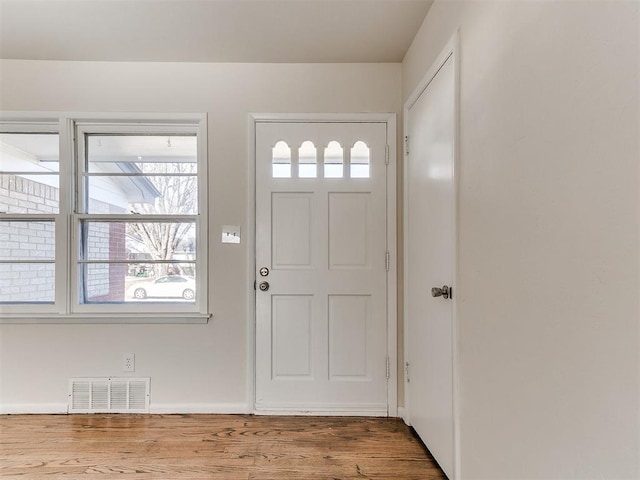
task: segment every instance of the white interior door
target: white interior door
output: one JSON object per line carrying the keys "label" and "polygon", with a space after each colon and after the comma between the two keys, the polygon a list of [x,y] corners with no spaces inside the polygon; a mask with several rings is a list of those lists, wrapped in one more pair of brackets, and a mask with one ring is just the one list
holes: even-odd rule
{"label": "white interior door", "polygon": [[408,399],[410,422],[449,478],[453,478],[454,457],[453,376],[453,302],[451,297],[432,296],[432,287],[452,287],[455,256],[455,179],[454,175],[455,115],[455,76],[454,57],[450,55],[408,112],[408,147],[406,184],[407,192],[407,217],[406,288],[407,347],[409,367]]}
{"label": "white interior door", "polygon": [[387,123],[281,123],[257,122],[256,127],[256,339],[256,412],[261,413],[294,413],[387,415],[387,221],[387,167],[386,163]]}

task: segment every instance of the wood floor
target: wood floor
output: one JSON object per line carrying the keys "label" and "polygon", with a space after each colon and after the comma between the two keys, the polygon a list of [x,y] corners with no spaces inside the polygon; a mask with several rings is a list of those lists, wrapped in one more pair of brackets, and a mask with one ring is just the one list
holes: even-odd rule
{"label": "wood floor", "polygon": [[236,415],[13,415],[0,417],[0,479],[114,479],[131,480],[154,479],[294,480],[347,479],[441,480],[446,478],[424,447],[401,420],[393,419],[295,417],[263,417]]}

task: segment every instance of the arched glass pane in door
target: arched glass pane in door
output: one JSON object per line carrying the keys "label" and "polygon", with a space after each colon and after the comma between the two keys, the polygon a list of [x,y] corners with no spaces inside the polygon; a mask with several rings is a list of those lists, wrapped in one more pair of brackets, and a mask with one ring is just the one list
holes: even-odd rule
{"label": "arched glass pane in door", "polygon": [[330,141],[324,151],[324,178],[343,178],[343,173],[344,160],[343,157],[343,149],[338,141]]}
{"label": "arched glass pane in door", "polygon": [[352,148],[351,151],[350,178],[370,178],[370,150],[366,144],[362,141],[357,141]]}
{"label": "arched glass pane in door", "polygon": [[291,178],[291,150],[287,143],[283,141],[278,141],[272,150],[272,178]]}
{"label": "arched glass pane in door", "polygon": [[304,141],[299,149],[299,157],[298,166],[299,172],[298,174],[299,178],[315,178],[317,175],[317,149],[311,141]]}

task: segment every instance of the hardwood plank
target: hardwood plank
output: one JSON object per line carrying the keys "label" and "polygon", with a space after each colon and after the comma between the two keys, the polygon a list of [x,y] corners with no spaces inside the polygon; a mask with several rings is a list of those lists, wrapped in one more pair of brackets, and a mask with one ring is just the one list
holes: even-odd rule
{"label": "hardwood plank", "polygon": [[403,422],[396,419],[332,417],[260,417],[241,415],[13,415],[0,417],[0,476],[3,480],[17,478],[35,480],[59,478],[145,480],[150,479],[299,480],[342,479],[442,480],[446,478],[424,447]]}

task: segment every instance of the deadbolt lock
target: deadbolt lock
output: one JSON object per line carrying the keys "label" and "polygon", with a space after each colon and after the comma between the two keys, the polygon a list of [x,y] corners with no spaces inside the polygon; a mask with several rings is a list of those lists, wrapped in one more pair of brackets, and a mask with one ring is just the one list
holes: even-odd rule
{"label": "deadbolt lock", "polygon": [[267,267],[264,267],[260,268],[259,272],[262,277],[265,277],[269,275],[269,269]]}

